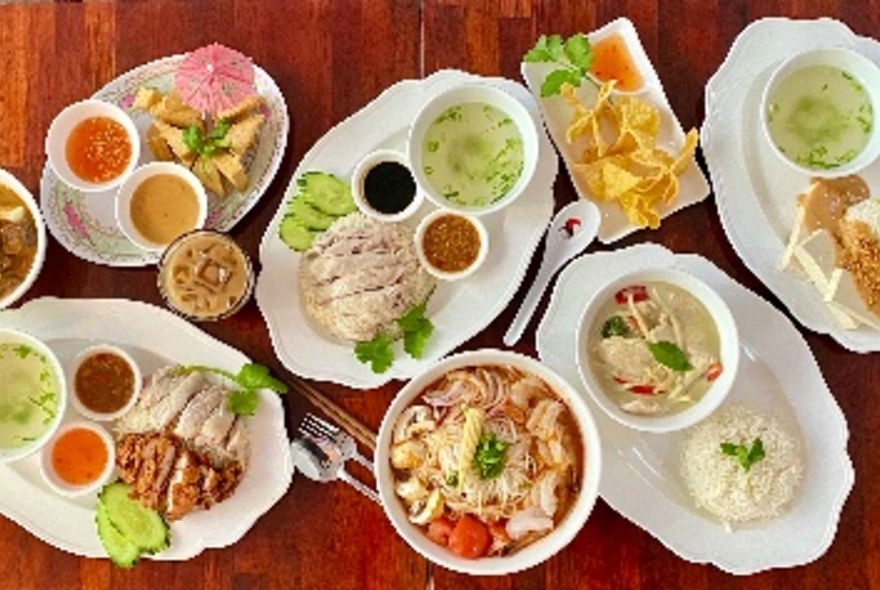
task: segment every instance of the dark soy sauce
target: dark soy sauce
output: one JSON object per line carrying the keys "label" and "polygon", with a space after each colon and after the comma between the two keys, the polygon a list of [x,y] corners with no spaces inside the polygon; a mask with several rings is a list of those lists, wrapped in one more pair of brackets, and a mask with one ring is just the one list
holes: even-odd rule
{"label": "dark soy sauce", "polygon": [[363,190],[364,198],[371,207],[382,214],[392,215],[402,212],[414,201],[416,193],[416,183],[409,169],[403,164],[392,161],[386,161],[373,166],[365,175],[363,183]]}

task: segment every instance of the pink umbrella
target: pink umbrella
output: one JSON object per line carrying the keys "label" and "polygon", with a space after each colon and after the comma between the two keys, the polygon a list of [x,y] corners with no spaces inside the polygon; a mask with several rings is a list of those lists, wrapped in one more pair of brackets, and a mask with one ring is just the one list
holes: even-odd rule
{"label": "pink umbrella", "polygon": [[254,68],[250,58],[237,51],[221,45],[214,43],[193,51],[186,55],[175,76],[175,85],[184,102],[193,108],[205,113],[212,114],[231,108],[255,93],[254,86]]}

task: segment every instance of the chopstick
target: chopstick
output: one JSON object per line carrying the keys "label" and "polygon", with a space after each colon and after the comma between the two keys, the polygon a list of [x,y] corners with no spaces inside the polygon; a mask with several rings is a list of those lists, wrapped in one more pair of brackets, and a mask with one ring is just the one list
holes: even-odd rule
{"label": "chopstick", "polygon": [[376,434],[369,429],[353,416],[322,394],[309,384],[294,376],[291,381],[293,389],[312,403],[329,417],[339,423],[341,427],[350,433],[354,438],[372,451],[376,449]]}

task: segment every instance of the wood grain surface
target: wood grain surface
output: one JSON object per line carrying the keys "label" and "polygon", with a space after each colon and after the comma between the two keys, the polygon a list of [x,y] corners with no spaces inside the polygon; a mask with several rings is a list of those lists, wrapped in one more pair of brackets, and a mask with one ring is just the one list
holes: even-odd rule
{"label": "wood grain surface", "polygon": [[[736,35],[752,20],[773,15],[802,18],[835,17],[863,35],[880,37],[879,3],[824,0],[601,0],[597,1],[343,0],[164,0],[112,3],[27,3],[0,6],[0,163],[36,193],[44,163],[43,140],[51,119],[67,104],[88,97],[109,80],[142,63],[217,41],[245,52],[270,73],[285,94],[292,122],[287,151],[278,175],[260,204],[230,233],[255,259],[264,229],[269,224],[300,157],[335,124],[360,109],[391,84],[449,67],[519,80],[519,60],[540,34],[590,31],[622,15],[633,21],[685,129],[701,124],[704,84],[720,65]],[[835,542],[825,556],[813,564],[737,578],[710,566],[687,563],[599,500],[589,521],[569,547],[543,565],[504,579],[473,579],[428,564],[397,536],[380,508],[342,484],[321,485],[296,476],[286,496],[233,547],[208,551],[185,563],[144,561],[131,571],[114,568],[107,560],[77,558],[43,543],[10,520],[0,517],[0,588],[209,588],[400,589],[675,588],[792,588],[811,589],[880,587],[880,475],[875,454],[880,445],[880,406],[875,399],[880,370],[875,356],[849,353],[828,338],[802,331],[848,420],[852,437],[849,447],[858,481],[843,511]],[[161,304],[153,269],[118,269],[83,262],[51,239],[42,275],[26,297],[123,297]],[[614,247],[653,240],[677,252],[697,252],[784,311],[783,307],[743,265],[727,241],[711,198],[668,219],[658,231],[636,233]],[[264,322],[253,300],[233,318],[200,327],[284,376],[286,372],[274,356]],[[312,384],[374,429],[401,383],[363,392],[321,383]],[[494,323],[461,348],[499,347],[523,292]],[[288,431],[293,431],[309,404],[293,395],[286,398]],[[568,177],[561,173],[554,188],[558,207],[576,198]],[[516,350],[535,355],[534,322]]]}

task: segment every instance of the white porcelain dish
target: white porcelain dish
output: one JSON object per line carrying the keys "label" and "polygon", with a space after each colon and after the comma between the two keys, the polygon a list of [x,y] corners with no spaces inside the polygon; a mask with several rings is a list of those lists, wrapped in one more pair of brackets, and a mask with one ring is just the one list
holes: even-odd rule
{"label": "white porcelain dish", "polygon": [[[417,114],[411,127],[407,142],[407,151],[412,171],[420,188],[436,206],[474,215],[486,215],[494,213],[515,202],[529,186],[538,164],[539,150],[538,124],[533,118],[521,99],[510,94],[508,90],[490,82],[474,81],[452,87],[431,99]],[[432,124],[447,110],[468,103],[478,103],[488,105],[504,113],[518,130],[523,149],[523,164],[521,174],[508,192],[492,203],[476,207],[465,206],[445,197],[431,180],[425,170],[424,159],[424,147],[425,137]]]}
{"label": "white porcelain dish", "polygon": [[710,262],[696,255],[676,255],[658,245],[644,244],[617,251],[583,256],[567,268],[557,280],[551,302],[536,334],[539,357],[564,378],[576,383],[577,369],[571,326],[576,322],[584,301],[601,285],[627,272],[653,268],[679,268],[701,279],[722,296],[735,317],[740,336],[741,355],[739,370],[725,404],[744,403],[774,415],[802,440],[806,465],[804,478],[789,509],[779,517],[763,524],[738,527],[731,534],[707,513],[696,509],[679,475],[679,459],[684,433],[643,433],[623,427],[600,412],[593,411],[603,447],[603,471],[599,495],[619,513],[641,527],[686,561],[711,564],[733,574],[746,575],[773,568],[792,567],[812,562],[824,554],[834,539],[841,511],[854,482],[854,471],[847,452],[848,430],[846,420],[828,388],[806,342],[781,312],[728,277]]}
{"label": "white porcelain dish", "polygon": [[[99,99],[87,99],[70,105],[61,111],[51,123],[47,133],[45,149],[51,169],[61,180],[73,188],[85,193],[95,193],[107,191],[115,188],[129,176],[137,165],[140,157],[141,143],[138,131],[130,116],[117,105]],[[71,168],[67,160],[66,147],[73,129],[82,122],[93,117],[109,118],[122,126],[131,145],[131,156],[126,166],[119,175],[105,182],[93,183],[78,177]]]}
{"label": "white porcelain dish", "polygon": [[[4,325],[0,322],[0,357],[6,357],[20,366],[21,362],[27,362],[27,357],[33,354],[39,355],[41,371],[40,386],[43,390],[42,395],[52,394],[57,400],[53,416],[46,412],[49,422],[41,434],[27,444],[10,447],[0,446],[0,470],[4,469],[4,463],[20,462],[40,449],[50,440],[61,424],[67,405],[66,379],[62,364],[54,347],[50,347],[43,339],[36,336],[34,332],[21,325]],[[10,376],[6,376],[0,383],[0,387],[8,387]],[[22,369],[13,370],[13,375]],[[4,421],[9,420],[8,416]]]}
{"label": "white porcelain dish", "polygon": [[208,198],[204,187],[195,175],[183,166],[172,162],[151,162],[140,166],[127,178],[122,183],[116,196],[115,209],[115,214],[117,222],[124,235],[133,243],[145,251],[163,252],[169,244],[159,244],[150,240],[139,231],[132,218],[131,213],[132,200],[138,187],[149,178],[158,175],[171,175],[181,179],[188,185],[195,195],[198,205],[198,212],[195,225],[186,232],[202,229],[206,222],[208,211]]}
{"label": "white porcelain dish", "polygon": [[[582,382],[596,404],[609,416],[624,426],[647,432],[669,432],[683,429],[693,425],[707,417],[722,404],[729,392],[736,375],[739,359],[739,340],[736,324],[729,308],[722,298],[703,281],[681,270],[669,268],[651,268],[621,275],[598,289],[584,305],[575,340],[578,369]],[[671,284],[681,288],[695,298],[707,309],[718,331],[720,343],[720,361],[724,370],[699,401],[678,413],[660,416],[639,415],[622,410],[618,404],[606,394],[589,358],[589,336],[596,328],[597,314],[605,303],[613,298],[619,290],[634,284],[644,284],[648,282],[659,282]]]}
{"label": "white porcelain dish", "polygon": [[0,310],[10,306],[23,296],[36,280],[44,264],[47,244],[45,221],[33,196],[27,188],[15,177],[4,169],[0,168],[0,184],[10,188],[23,201],[35,223],[37,242],[37,250],[29,272],[23,281],[14,289],[4,297],[0,297]]}
{"label": "white porcelain dish", "polygon": [[[118,267],[148,266],[157,262],[161,253],[140,249],[124,235],[116,223],[113,190],[86,194],[60,180],[48,163],[43,171],[40,186],[40,202],[49,230],[65,249],[82,259],[99,264]],[[260,112],[267,118],[259,134],[259,141],[248,169],[250,182],[246,192],[231,190],[223,199],[209,192],[209,210],[206,227],[225,232],[233,228],[256,204],[265,193],[279,168],[287,143],[290,121],[283,94],[269,74],[255,65],[255,85],[257,93],[264,97],[266,103]],[[145,134],[152,122],[152,116],[142,111],[132,109],[135,92],[144,85],[166,92],[173,87],[174,74],[185,56],[175,55],[144,64],[121,75],[96,92],[93,98],[118,105],[131,117],[141,136],[141,163],[152,161],[153,157],[147,145]]]}
{"label": "white porcelain dish", "polygon": [[[629,222],[625,215],[616,203],[606,203],[593,200],[586,185],[574,171],[574,163],[578,155],[566,140],[566,131],[572,119],[573,109],[559,96],[540,98],[540,87],[546,76],[556,68],[555,64],[539,63],[522,63],[521,72],[540,107],[544,122],[567,168],[572,182],[579,196],[596,204],[602,214],[598,237],[601,242],[608,244],[615,242],[641,229]],[[660,132],[657,138],[656,146],[677,153],[684,143],[684,132],[666,97],[662,84],[641,43],[634,25],[629,19],[619,18],[586,36],[593,42],[612,34],[621,34],[644,80],[643,89],[633,94],[657,107],[660,115]],[[671,205],[659,209],[661,218],[665,218],[679,210],[705,199],[710,191],[709,186],[694,158],[679,179],[679,195]],[[591,83],[583,83],[577,92],[579,98],[588,104],[595,101],[596,89]]]}
{"label": "white porcelain dish", "polygon": [[[416,229],[415,238],[417,255],[422,265],[426,270],[437,278],[443,280],[461,280],[474,274],[483,264],[488,256],[490,248],[490,241],[488,233],[480,218],[444,209],[437,209],[423,218]],[[473,227],[477,234],[479,242],[479,249],[476,258],[471,265],[460,271],[446,271],[436,267],[429,259],[424,247],[426,231],[434,221],[447,215],[458,217],[467,221]]]}
{"label": "white porcelain dish", "polygon": [[[185,320],[162,308],[139,302],[117,299],[73,299],[41,298],[30,301],[19,309],[0,312],[0,327],[19,326],[32,332],[52,345],[62,360],[69,360],[96,341],[115,343],[128,349],[146,375],[170,363],[201,364],[237,372],[249,359],[239,351],[214,339]],[[285,494],[292,477],[292,465],[281,400],[276,394],[261,389],[259,409],[249,420],[251,438],[251,459],[244,476],[233,496],[205,511],[197,512],[171,524],[172,543],[169,549],[150,557],[159,560],[178,561],[190,559],[206,549],[226,547],[235,543]],[[39,458],[35,456],[7,465],[0,465],[0,512],[42,540],[62,550],[84,557],[106,557],[106,552],[98,539],[94,522],[96,497],[94,493],[75,498],[60,497],[46,485],[39,472]]]}
{"label": "white porcelain dish", "polygon": [[[484,219],[492,246],[483,268],[467,280],[439,283],[428,304],[427,314],[435,327],[421,360],[412,359],[396,344],[396,361],[386,373],[376,374],[355,358],[352,344],[332,339],[309,321],[303,310],[296,278],[301,254],[291,250],[279,239],[278,230],[286,209],[286,201],[296,192],[296,181],[305,171],[322,170],[348,180],[356,164],[366,153],[380,148],[403,149],[414,117],[428,100],[450,88],[469,82],[480,81],[500,86],[524,103],[536,122],[540,119],[537,108],[524,86],[499,78],[484,78],[453,70],[443,70],[421,80],[403,81],[388,88],[375,100],[324,135],[301,160],[292,178],[284,199],[264,234],[260,249],[262,268],[256,287],[256,298],[269,329],[274,349],[279,359],[291,372],[312,379],[330,381],[359,389],[372,389],[395,379],[408,379],[418,374],[486,327],[507,305],[517,291],[551,217],[554,203],[552,188],[558,169],[558,161],[550,141],[543,132],[539,134],[540,154],[537,170],[527,191],[528,197],[520,199],[503,210]],[[420,211],[406,222],[413,227],[435,207],[426,201]]]}
{"label": "white porcelain dish", "polygon": [[[602,454],[599,437],[590,409],[572,386],[548,367],[533,358],[509,351],[484,349],[464,352],[445,358],[411,381],[399,392],[386,412],[377,439],[375,463],[375,471],[379,494],[386,514],[397,531],[411,547],[427,559],[451,570],[474,575],[507,575],[536,565],[548,559],[566,546],[582,528],[594,506],[602,470]],[[406,512],[396,493],[390,459],[390,450],[392,435],[397,418],[417,397],[424,388],[449,371],[466,366],[490,365],[510,365],[538,376],[553,388],[555,392],[565,399],[577,422],[582,438],[585,468],[578,497],[569,513],[555,529],[544,537],[509,556],[472,559],[461,558],[430,540],[423,531],[408,521]]]}
{"label": "white porcelain dish", "polygon": [[[73,360],[70,364],[67,381],[70,401],[77,412],[86,418],[101,422],[107,422],[117,419],[129,411],[136,403],[142,387],[143,375],[137,362],[130,354],[120,347],[105,343],[90,346],[82,350]],[[90,409],[82,403],[77,392],[77,375],[83,363],[96,354],[107,354],[119,357],[129,366],[133,375],[133,387],[131,395],[126,404],[115,412],[98,412]]]}
{"label": "white porcelain dish", "polygon": [[[77,420],[65,423],[42,449],[40,455],[40,471],[44,481],[51,489],[62,496],[73,498],[95,492],[107,482],[115,470],[115,446],[109,433],[99,425],[90,422]],[[65,481],[57,472],[53,463],[53,449],[60,439],[69,432],[78,429],[88,430],[99,437],[107,453],[107,458],[102,472],[90,483],[78,485]]]}
{"label": "white porcelain dish", "polygon": [[784,82],[799,71],[816,66],[826,66],[836,68],[853,78],[867,93],[873,113],[880,113],[880,68],[866,57],[850,49],[842,47],[832,47],[805,51],[797,54],[783,61],[770,77],[762,95],[760,111],[762,126],[768,142],[775,154],[801,175],[805,175],[826,178],[840,177],[857,173],[875,161],[880,153],[880,129],[876,124],[872,125],[867,143],[858,155],[848,162],[832,168],[810,168],[791,159],[774,140],[768,117],[772,102],[780,98],[775,94]]}
{"label": "white porcelain dish", "polygon": [[[780,262],[796,217],[796,197],[809,186],[808,176],[795,173],[775,155],[761,128],[759,112],[762,91],[771,74],[785,58],[795,53],[823,47],[847,47],[880,64],[880,43],[872,39],[856,36],[846,25],[831,19],[801,21],[778,18],[768,18],[751,23],[737,38],[723,64],[706,85],[706,116],[702,130],[702,148],[711,176],[720,218],[725,231],[736,252],[746,265],[783,303],[797,320],[809,330],[829,335],[848,350],[859,352],[880,351],[880,332],[865,327],[854,330],[845,330],[839,327],[819,292],[807,278],[780,270]],[[872,187],[880,187],[880,163],[876,162],[862,171],[861,175]]]}
{"label": "white porcelain dish", "polygon": [[391,163],[401,165],[412,175],[408,158],[403,152],[389,149],[379,149],[364,156],[355,167],[352,176],[351,189],[352,195],[359,210],[367,216],[386,222],[396,222],[405,220],[415,214],[421,206],[424,199],[424,192],[418,188],[413,175],[412,181],[414,185],[413,199],[404,209],[395,213],[385,213],[375,208],[366,197],[365,190],[366,178],[372,169],[381,164]]}

